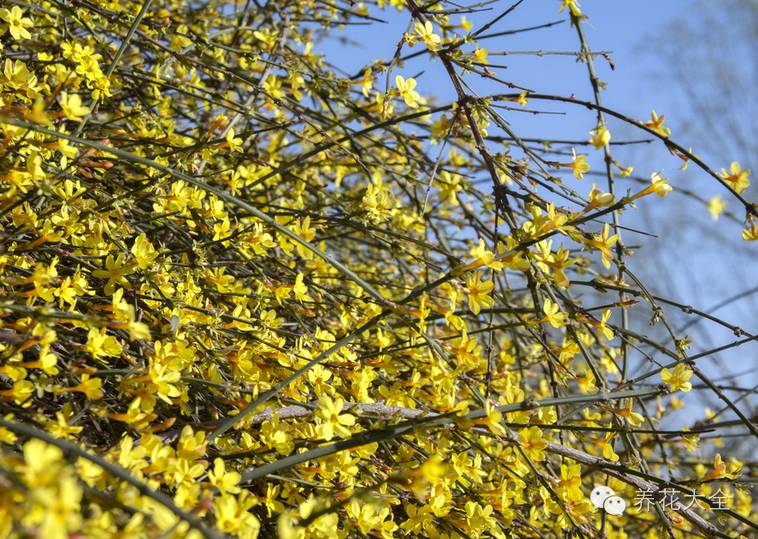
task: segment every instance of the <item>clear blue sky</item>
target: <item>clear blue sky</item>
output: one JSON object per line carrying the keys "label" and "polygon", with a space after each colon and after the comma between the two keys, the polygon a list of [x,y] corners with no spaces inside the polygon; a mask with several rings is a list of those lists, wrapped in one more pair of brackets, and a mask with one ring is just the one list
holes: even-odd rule
{"label": "clear blue sky", "polygon": [[[650,71],[657,59],[649,51],[641,51],[639,46],[646,39],[665,36],[665,26],[681,11],[694,3],[689,0],[582,0],[581,7],[590,17],[584,27],[591,49],[611,51],[617,69],[613,72],[605,61],[598,61],[600,77],[610,85],[603,98],[631,115],[648,116],[651,103],[659,103],[661,95],[649,95],[649,99],[644,99],[644,93],[651,94]],[[359,43],[358,48],[333,41],[325,42],[318,48],[333,62],[352,74],[373,58],[390,59],[411,17],[407,11],[399,13],[392,8],[375,14],[388,22],[348,28],[345,35]],[[503,77],[538,91],[589,96],[588,80],[584,69],[578,69],[571,57],[543,57],[536,61],[534,57],[490,57],[494,63],[508,63],[509,69],[499,71]],[[482,45],[491,50],[532,50],[536,49],[574,51],[579,49],[575,30],[565,22],[556,27],[483,41]],[[526,0],[521,6],[493,27],[490,32],[532,26],[558,20],[568,21],[565,12],[559,13],[560,0]],[[418,78],[419,88],[424,95],[434,94],[444,98],[452,96],[449,80],[440,69],[430,69],[426,58],[407,63],[401,73],[408,76],[426,68],[425,73]],[[475,22],[488,20],[512,3],[504,1],[495,4],[491,11],[467,16]],[[566,130],[576,134],[576,125],[566,125]],[[405,48],[405,53],[419,50],[420,44],[413,49]],[[460,17],[452,16],[454,22]]]}

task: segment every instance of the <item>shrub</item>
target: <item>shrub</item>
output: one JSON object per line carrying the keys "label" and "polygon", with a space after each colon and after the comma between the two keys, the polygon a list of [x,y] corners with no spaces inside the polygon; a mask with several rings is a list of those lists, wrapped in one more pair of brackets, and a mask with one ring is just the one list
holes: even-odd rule
{"label": "shrub", "polygon": [[[756,527],[748,489],[736,479],[755,470],[707,449],[692,460],[702,434],[737,425],[741,436],[756,436],[756,426],[696,362],[715,351],[687,352],[689,341],[666,321],[672,308],[728,324],[693,308],[650,293],[625,262],[631,254],[622,237],[622,210],[657,202],[673,189],[659,173],[624,193],[613,182],[632,168],[615,160],[608,118],[633,125],[676,157],[710,176],[747,209],[746,239],[756,239],[755,210],[742,196],[750,175],[737,164],[718,173],[670,135],[662,115],[640,122],[603,106],[594,64],[604,57],[591,51],[582,30],[586,18],[575,0],[540,4],[551,15],[561,8],[578,37],[577,69],[589,69],[590,99],[544,94],[504,82],[485,44],[520,1],[475,29],[454,2],[389,2],[411,21],[391,61],[370,63],[357,74],[340,73],[313,43],[353,23],[371,22],[382,11],[351,2],[54,1],[9,3],[0,10],[2,70],[0,77],[0,302],[0,537],[413,537],[626,537],[745,536]],[[521,138],[509,125],[506,112],[548,104],[595,113],[591,136],[570,144]],[[672,394],[694,390],[714,392],[726,409],[710,419],[665,431],[666,411],[681,402]],[[446,71],[456,99],[443,103],[404,66],[409,55],[420,56]],[[632,330],[627,314],[641,312],[666,329],[667,338],[657,339]],[[602,155],[607,165],[597,186],[586,187],[589,151]],[[482,97],[471,91],[471,80],[486,80],[500,90]],[[754,337],[733,326],[739,345]],[[735,421],[717,421],[726,410]]]}

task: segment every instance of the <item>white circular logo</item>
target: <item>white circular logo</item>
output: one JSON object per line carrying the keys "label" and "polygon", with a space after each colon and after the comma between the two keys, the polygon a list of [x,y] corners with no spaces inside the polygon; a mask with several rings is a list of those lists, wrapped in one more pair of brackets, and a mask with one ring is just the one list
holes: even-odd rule
{"label": "white circular logo", "polygon": [[603,504],[603,508],[608,514],[616,516],[622,515],[626,507],[626,503],[621,497],[613,495],[606,498]]}
{"label": "white circular logo", "polygon": [[604,508],[604,502],[610,497],[616,496],[613,489],[607,486],[601,485],[596,485],[592,491],[590,495],[590,499],[595,508]]}

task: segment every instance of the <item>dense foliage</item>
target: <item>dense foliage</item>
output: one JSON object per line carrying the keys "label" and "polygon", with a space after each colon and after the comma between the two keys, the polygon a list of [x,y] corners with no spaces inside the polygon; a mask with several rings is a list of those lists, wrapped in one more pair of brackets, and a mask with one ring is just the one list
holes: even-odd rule
{"label": "dense foliage", "polygon": [[[711,353],[752,340],[754,335],[700,310],[651,293],[627,266],[621,214],[643,204],[663,204],[672,187],[661,174],[636,163],[644,179],[616,159],[608,118],[631,124],[660,148],[723,186],[724,198],[702,201],[718,216],[726,202],[745,209],[744,240],[758,239],[755,207],[743,198],[750,174],[737,163],[712,169],[669,132],[658,113],[639,121],[604,107],[595,63],[612,60],[591,51],[582,29],[587,19],[577,1],[486,3],[466,9],[453,2],[304,0],[183,2],[178,0],[7,0],[0,13],[0,538],[299,537],[747,537],[757,529],[749,486],[756,470],[720,449],[722,433],[758,438],[752,418],[701,367]],[[513,9],[537,9],[563,17],[577,37],[576,68],[588,72],[587,98],[548,95],[502,79],[492,48]],[[408,28],[395,29],[396,55],[352,74],[339,71],[319,51],[320,39],[401,9]],[[596,121],[573,142],[520,138],[506,118],[547,104],[596,113]],[[733,329],[736,340],[716,349],[689,351],[690,341],[666,320],[674,309]],[[724,406],[673,431],[660,424],[681,402],[673,392],[714,391]],[[405,65],[412,56],[444,68],[457,99],[441,103]],[[595,485],[607,485],[628,503],[623,514],[597,507],[589,495]],[[630,328],[632,310],[666,328],[668,338],[658,341]],[[589,152],[602,154],[606,167],[594,185],[587,185]],[[471,86],[482,79],[500,88],[499,94],[478,95]],[[492,9],[488,22],[473,28],[471,14],[484,6]],[[617,188],[618,177],[638,178]],[[643,491],[649,503],[632,504]]]}

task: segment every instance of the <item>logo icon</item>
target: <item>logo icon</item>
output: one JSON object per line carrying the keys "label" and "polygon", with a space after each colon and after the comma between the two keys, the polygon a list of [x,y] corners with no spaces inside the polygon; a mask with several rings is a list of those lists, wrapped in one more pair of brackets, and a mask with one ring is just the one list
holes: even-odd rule
{"label": "logo icon", "polygon": [[625,500],[618,496],[616,494],[612,488],[604,485],[596,485],[590,495],[590,500],[595,507],[603,510],[610,515],[618,516],[624,513],[626,506]]}

